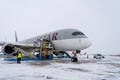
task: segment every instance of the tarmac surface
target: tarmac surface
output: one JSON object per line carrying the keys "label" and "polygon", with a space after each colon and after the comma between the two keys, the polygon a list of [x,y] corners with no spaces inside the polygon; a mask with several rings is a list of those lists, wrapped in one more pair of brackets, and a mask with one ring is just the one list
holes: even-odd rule
{"label": "tarmac surface", "polygon": [[76,63],[70,61],[70,59],[61,59],[55,58],[54,60],[40,61],[24,61],[20,64],[17,64],[16,61],[4,61],[4,59],[2,58],[0,58],[0,80],[49,80],[47,79],[54,80],[120,80],[120,56],[105,56],[105,58],[103,59],[93,59],[93,57],[91,57],[88,59],[84,56],[79,56],[79,61]]}

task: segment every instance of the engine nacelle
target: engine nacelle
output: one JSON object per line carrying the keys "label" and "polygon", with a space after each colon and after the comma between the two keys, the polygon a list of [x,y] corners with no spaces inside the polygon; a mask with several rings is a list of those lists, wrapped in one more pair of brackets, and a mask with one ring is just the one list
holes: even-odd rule
{"label": "engine nacelle", "polygon": [[3,45],[2,48],[2,53],[5,54],[13,54],[15,51],[14,46],[11,44],[9,43],[7,43]]}

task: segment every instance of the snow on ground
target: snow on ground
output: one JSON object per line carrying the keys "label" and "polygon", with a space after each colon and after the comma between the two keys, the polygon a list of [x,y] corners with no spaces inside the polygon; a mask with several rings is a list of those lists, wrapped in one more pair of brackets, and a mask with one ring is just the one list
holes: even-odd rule
{"label": "snow on ground", "polygon": [[106,58],[101,60],[92,59],[94,58],[90,57],[88,60],[85,56],[81,56],[79,59],[79,62],[75,63],[71,62],[70,59],[57,59],[57,58],[53,60],[47,61],[23,61],[22,64],[16,64],[16,61],[4,61],[3,58],[0,58],[0,80],[49,80],[47,79],[54,80],[120,80],[120,57],[110,56],[106,56]]}

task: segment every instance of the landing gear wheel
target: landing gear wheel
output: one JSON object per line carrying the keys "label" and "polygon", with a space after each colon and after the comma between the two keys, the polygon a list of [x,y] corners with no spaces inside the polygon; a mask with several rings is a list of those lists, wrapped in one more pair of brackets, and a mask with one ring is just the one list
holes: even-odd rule
{"label": "landing gear wheel", "polygon": [[71,60],[73,62],[78,62],[78,58],[72,57]]}

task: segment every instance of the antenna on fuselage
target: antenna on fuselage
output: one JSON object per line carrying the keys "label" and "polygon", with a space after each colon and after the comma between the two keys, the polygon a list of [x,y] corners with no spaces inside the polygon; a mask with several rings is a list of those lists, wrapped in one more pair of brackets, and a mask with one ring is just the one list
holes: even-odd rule
{"label": "antenna on fuselage", "polygon": [[18,39],[16,31],[15,32],[15,42],[18,42]]}

